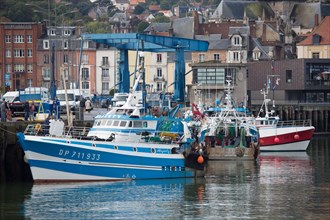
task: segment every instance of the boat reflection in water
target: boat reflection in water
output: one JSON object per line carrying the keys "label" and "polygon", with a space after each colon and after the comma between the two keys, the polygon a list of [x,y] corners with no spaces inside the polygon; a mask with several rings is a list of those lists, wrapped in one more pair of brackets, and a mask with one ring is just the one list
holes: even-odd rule
{"label": "boat reflection in water", "polygon": [[149,219],[163,218],[166,213],[167,219],[175,219],[180,213],[185,200],[189,200],[192,198],[199,198],[203,199],[204,179],[200,178],[195,179],[191,178],[180,179],[143,180],[120,182],[97,182],[49,184],[35,184],[31,191],[31,195],[24,201],[24,214],[26,218],[47,219],[51,218],[62,219],[111,219],[118,218],[141,219],[144,215]]}
{"label": "boat reflection in water", "polygon": [[[236,219],[240,218],[261,219],[328,219],[330,215],[329,204],[330,192],[329,188],[330,176],[329,170],[330,152],[330,138],[321,138],[317,137],[312,139],[310,149],[306,152],[266,153],[262,152],[258,162],[245,160],[227,161],[209,161],[205,178],[191,178],[152,180],[139,180],[123,182],[100,182],[34,185],[15,201],[16,196],[8,195],[15,193],[14,189],[10,190],[6,189],[0,192],[0,206],[5,213],[13,213],[15,217],[20,215],[25,219]],[[20,189],[15,191],[20,194]],[[16,212],[20,207],[20,212]]]}

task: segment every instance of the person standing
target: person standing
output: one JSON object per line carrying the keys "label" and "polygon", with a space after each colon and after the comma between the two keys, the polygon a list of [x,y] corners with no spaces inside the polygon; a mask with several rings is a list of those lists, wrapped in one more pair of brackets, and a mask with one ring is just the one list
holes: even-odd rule
{"label": "person standing", "polygon": [[36,110],[36,107],[33,100],[32,102],[29,109],[30,110],[29,113],[29,117],[30,121],[35,121],[34,114]]}
{"label": "person standing", "polygon": [[4,98],[3,98],[2,102],[0,106],[1,112],[1,122],[6,122],[6,116],[7,108],[7,104]]}
{"label": "person standing", "polygon": [[27,121],[28,121],[29,117],[29,113],[30,109],[28,108],[30,108],[29,103],[27,100],[24,104],[24,120]]}
{"label": "person standing", "polygon": [[86,112],[87,110],[88,112],[89,114],[92,109],[92,106],[91,101],[88,97],[85,103]]}

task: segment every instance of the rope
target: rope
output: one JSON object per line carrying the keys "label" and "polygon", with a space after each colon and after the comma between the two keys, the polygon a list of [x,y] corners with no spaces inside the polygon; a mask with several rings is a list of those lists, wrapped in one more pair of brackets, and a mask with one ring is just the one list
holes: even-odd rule
{"label": "rope", "polygon": [[11,134],[16,135],[16,133],[14,132],[12,132],[8,130],[1,127],[0,126],[0,130],[2,130]]}

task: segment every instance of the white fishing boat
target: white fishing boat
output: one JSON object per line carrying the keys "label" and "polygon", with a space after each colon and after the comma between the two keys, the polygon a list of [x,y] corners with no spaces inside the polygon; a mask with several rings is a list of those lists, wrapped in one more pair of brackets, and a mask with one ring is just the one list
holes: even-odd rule
{"label": "white fishing boat", "polygon": [[[311,125],[311,120],[300,120],[280,121],[279,117],[275,115],[275,111],[268,108],[268,103],[272,101],[267,97],[269,90],[269,85],[260,92],[263,94],[264,100],[257,117],[255,120],[257,126],[259,130],[260,138],[259,142],[261,151],[306,151],[310,141],[314,133],[315,128]],[[275,103],[272,104],[275,106]]]}
{"label": "white fishing boat", "polygon": [[39,124],[28,126],[24,132],[17,133],[18,140],[23,149],[31,169],[33,178],[35,182],[46,181],[115,181],[135,179],[189,178],[204,175],[207,156],[205,149],[195,143],[186,122],[169,115],[159,117],[147,114],[144,104],[140,104],[136,97],[138,79],[125,104],[120,107],[115,107],[106,114],[97,116],[92,128],[65,126],[63,121],[51,120],[49,127]]}
{"label": "white fishing boat", "polygon": [[210,160],[235,160],[238,158],[243,159],[254,160],[258,158],[259,154],[259,147],[258,143],[259,137],[259,133],[252,118],[247,116],[233,107],[232,94],[233,87],[231,83],[231,77],[227,75],[226,82],[226,86],[225,90],[226,94],[224,107],[218,112],[212,115],[203,114],[197,110],[197,106],[194,106],[193,111],[195,119],[200,119],[201,123],[201,134],[205,134],[205,141],[210,148],[208,150]]}

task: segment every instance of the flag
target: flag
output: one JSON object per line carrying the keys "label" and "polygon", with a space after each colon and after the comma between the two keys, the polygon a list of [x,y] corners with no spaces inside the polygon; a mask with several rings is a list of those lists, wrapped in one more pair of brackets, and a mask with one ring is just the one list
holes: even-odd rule
{"label": "flag", "polygon": [[274,61],[272,59],[271,66],[271,70],[274,72],[275,71],[274,66]]}
{"label": "flag", "polygon": [[277,78],[273,87],[273,91],[279,84],[280,78]]}
{"label": "flag", "polygon": [[276,81],[276,85],[279,85],[280,78],[277,78]]}

